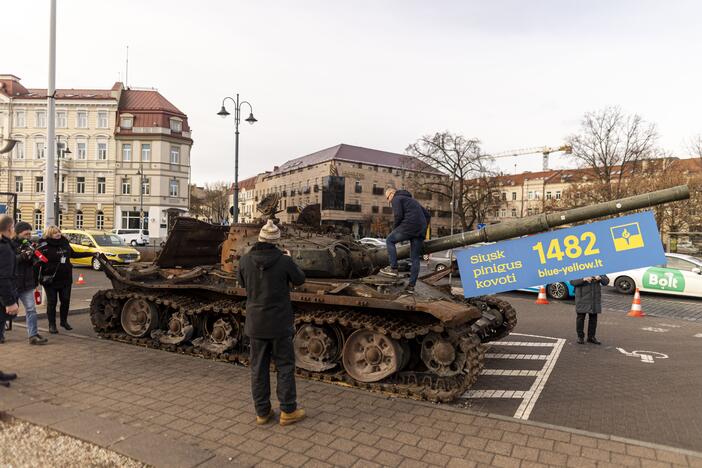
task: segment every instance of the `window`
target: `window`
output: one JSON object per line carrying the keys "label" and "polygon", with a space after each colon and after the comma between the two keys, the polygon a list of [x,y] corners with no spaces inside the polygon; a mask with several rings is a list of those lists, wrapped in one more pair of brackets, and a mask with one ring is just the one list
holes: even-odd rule
{"label": "window", "polygon": [[79,193],[85,193],[85,177],[77,177],[76,180],[76,192]]}
{"label": "window", "polygon": [[16,110],[14,114],[14,124],[12,124],[16,127],[26,127],[26,114],[24,110]]}
{"label": "window", "polygon": [[23,192],[23,176],[16,176],[14,177],[15,183],[15,192],[19,193]]}
{"label": "window", "polygon": [[47,124],[46,117],[46,111],[41,110],[36,112],[36,127],[41,128],[46,128]]}
{"label": "window", "polygon": [[86,160],[87,158],[87,143],[83,141],[81,142],[77,142],[76,149],[77,147],[77,159],[82,160]]}
{"label": "window", "polygon": [[180,162],[180,148],[176,146],[171,146],[170,151],[170,163],[173,164],[179,164]]}
{"label": "window", "polygon": [[322,203],[321,210],[344,210],[345,202],[345,178],[340,176],[327,176],[322,178]]}
{"label": "window", "polygon": [[107,158],[107,143],[103,141],[98,141],[97,144],[97,159],[100,160],[106,160]]}
{"label": "window", "polygon": [[36,229],[40,229],[43,225],[43,216],[41,211],[39,210],[35,210],[34,213],[34,220],[33,218],[34,224],[34,228]]}
{"label": "window", "polygon": [[35,159],[44,159],[45,157],[45,145],[43,140],[41,140],[35,142]]}
{"label": "window", "polygon": [[60,188],[60,192],[65,192],[67,177],[66,175],[62,175],[61,178]]}
{"label": "window", "polygon": [[528,208],[527,213],[528,217],[529,216],[533,215],[533,210],[532,208]]}
{"label": "window", "polygon": [[16,221],[18,222],[22,221],[22,215],[21,210],[18,209],[16,213]]}
{"label": "window", "polygon": [[123,211],[121,215],[121,229],[140,229],[140,211]]}
{"label": "window", "polygon": [[375,213],[379,213],[379,207],[377,206],[372,206],[371,208],[371,212],[375,214]]}
{"label": "window", "polygon": [[178,133],[182,132],[182,122],[179,120],[175,119],[171,119],[170,122],[170,127],[172,132],[178,132]]}
{"label": "window", "polygon": [[131,161],[131,153],[132,149],[131,144],[123,144],[122,147],[122,153],[123,161]]}
{"label": "window", "polygon": [[169,196],[173,197],[177,197],[178,196],[179,188],[179,183],[177,179],[171,179],[169,185]]}
{"label": "window", "polygon": [[501,210],[500,211],[500,217],[502,218],[506,217],[506,211],[507,210],[503,209]]}
{"label": "window", "polygon": [[35,192],[39,193],[44,191],[44,187],[43,176],[36,176],[35,179]]}
{"label": "window", "polygon": [[76,124],[77,128],[87,128],[88,126],[88,115],[87,111],[78,111],[76,114]]}
{"label": "window", "polygon": [[123,116],[122,118],[121,116],[120,127],[123,129],[132,129],[133,123],[133,117]]}
{"label": "window", "polygon": [[131,193],[131,182],[129,178],[125,177],[126,178],[122,178],[122,189],[121,193],[127,195]]}
{"label": "window", "polygon": [[108,128],[108,115],[107,111],[98,111],[97,120],[97,127],[100,128]]}
{"label": "window", "polygon": [[673,257],[666,257],[666,268],[668,268],[686,271],[691,271],[695,268],[698,268],[696,264],[679,258]]}
{"label": "window", "polygon": [[98,211],[96,215],[96,227],[99,231],[104,229],[104,215],[102,211]]}
{"label": "window", "polygon": [[65,151],[67,147],[67,144],[62,142],[58,142],[60,143],[57,143],[57,154],[56,152],[57,157],[64,159],[65,157]]}
{"label": "window", "polygon": [[557,200],[561,199],[561,191],[556,191],[555,194],[555,199]]}
{"label": "window", "polygon": [[56,114],[56,127],[59,128],[67,128],[67,115],[66,111],[57,111]]}
{"label": "window", "polygon": [[539,192],[537,191],[535,191],[534,194],[534,198],[537,200],[539,200],[541,196]]}
{"label": "window", "polygon": [[501,199],[502,201],[506,201],[507,199],[507,194],[506,192],[502,192],[501,195]]}
{"label": "window", "polygon": [[23,142],[18,141],[15,145],[14,149],[13,150],[15,159],[24,159],[25,157],[24,150],[24,146]]}
{"label": "window", "polygon": [[105,194],[106,192],[106,178],[104,177],[98,177],[97,180],[97,194]]}
{"label": "window", "polygon": [[534,198],[534,193],[533,191],[529,191],[528,194],[528,198],[529,200],[533,200]]}
{"label": "window", "polygon": [[75,224],[75,228],[78,229],[82,229],[83,227],[83,215],[82,211],[77,211],[76,213]]}
{"label": "window", "polygon": [[511,192],[512,198],[510,198],[514,201],[517,200],[517,193],[515,192]]}
{"label": "window", "polygon": [[150,161],[151,148],[151,144],[142,144],[141,147],[141,161]]}
{"label": "window", "polygon": [[546,191],[546,199],[548,200],[552,199],[552,194],[549,190],[547,193]]}
{"label": "window", "polygon": [[355,193],[362,193],[362,185],[360,181],[356,180],[355,183]]}
{"label": "window", "polygon": [[511,211],[511,216],[513,217],[517,217],[517,211],[514,207]]}
{"label": "window", "polygon": [[143,178],[142,181],[142,194],[145,195],[150,195],[150,179],[148,178]]}

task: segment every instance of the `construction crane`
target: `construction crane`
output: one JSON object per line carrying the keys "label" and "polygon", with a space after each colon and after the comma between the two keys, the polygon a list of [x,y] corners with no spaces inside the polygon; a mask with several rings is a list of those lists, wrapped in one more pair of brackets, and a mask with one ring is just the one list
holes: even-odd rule
{"label": "construction crane", "polygon": [[543,170],[547,172],[549,163],[548,164],[550,154],[556,152],[563,152],[566,154],[572,154],[572,146],[568,145],[562,145],[557,147],[538,147],[528,148],[506,151],[494,154],[488,156],[493,159],[526,155],[533,154],[543,154]]}

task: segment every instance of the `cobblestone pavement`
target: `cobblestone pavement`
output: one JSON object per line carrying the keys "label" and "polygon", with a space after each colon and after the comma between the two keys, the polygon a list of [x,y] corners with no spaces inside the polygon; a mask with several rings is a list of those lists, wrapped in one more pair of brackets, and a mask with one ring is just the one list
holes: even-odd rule
{"label": "cobblestone pavement", "polygon": [[[87,439],[102,437],[111,449],[139,460],[163,466],[280,466],[547,466],[702,466],[702,454],[501,417],[406,400],[313,382],[299,381],[299,397],[311,416],[297,426],[255,426],[250,400],[248,370],[233,365],[94,339],[57,335],[48,346],[28,348],[25,342],[13,337],[2,347],[2,368],[20,372],[11,389],[0,389],[0,407],[18,418],[30,420]],[[101,427],[111,424],[120,426],[90,432],[87,427]]]}
{"label": "cobblestone pavement", "polygon": [[[702,298],[685,297],[643,292],[642,295],[642,301],[644,304],[644,310],[646,314],[659,317],[668,317],[691,321],[702,322]],[[614,310],[622,310],[629,311],[633,296],[621,294],[617,293],[612,287],[606,287],[603,292],[602,303],[604,308]]]}

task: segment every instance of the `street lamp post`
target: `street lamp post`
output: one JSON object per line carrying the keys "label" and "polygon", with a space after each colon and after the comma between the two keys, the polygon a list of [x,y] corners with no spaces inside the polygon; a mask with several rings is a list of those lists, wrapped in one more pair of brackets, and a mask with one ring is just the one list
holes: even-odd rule
{"label": "street lamp post", "polygon": [[239,149],[239,130],[241,106],[245,104],[249,106],[250,114],[246,121],[252,125],[258,120],[253,116],[251,104],[246,101],[239,102],[239,95],[237,92],[235,101],[232,97],[226,97],[223,99],[221,109],[217,114],[223,118],[225,118],[230,114],[225,107],[224,103],[228,99],[232,101],[235,105],[234,115],[235,121],[235,165],[234,188],[233,213],[233,223],[238,223],[239,212],[238,199],[239,190],[238,183],[238,171]]}
{"label": "street lamp post", "polygon": [[61,148],[61,143],[57,142],[56,174],[56,186],[55,197],[54,214],[54,218],[56,225],[60,227],[60,217],[59,219],[60,211],[60,201],[61,181],[60,167],[61,161],[66,155],[73,154],[67,146]]}

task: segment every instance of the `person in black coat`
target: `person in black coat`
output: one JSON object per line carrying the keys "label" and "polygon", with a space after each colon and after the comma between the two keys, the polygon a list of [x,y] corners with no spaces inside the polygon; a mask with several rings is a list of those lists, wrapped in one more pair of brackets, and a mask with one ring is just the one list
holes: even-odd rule
{"label": "person in black coat", "polygon": [[68,240],[62,236],[60,228],[56,226],[48,226],[45,232],[44,238],[36,248],[48,259],[48,263],[40,263],[39,268],[39,282],[45,289],[47,296],[47,316],[49,323],[49,332],[53,334],[59,333],[56,326],[56,306],[60,298],[60,325],[67,330],[72,329],[67,320],[70,303],[70,299],[73,280],[71,258],[81,258],[94,256],[89,252],[76,252],[72,249]]}
{"label": "person in black coat", "polygon": [[423,243],[431,217],[428,211],[406,190],[397,190],[388,187],[385,192],[386,199],[391,203],[394,217],[394,229],[386,239],[386,244],[390,265],[382,269],[381,273],[391,276],[398,277],[398,269],[396,243],[410,240],[410,255],[411,265],[410,276],[406,291],[413,292],[419,273]]}
{"label": "person in black coat", "polygon": [[[10,216],[4,214],[0,216],[0,344],[4,342],[4,335],[6,320],[17,315],[19,310],[18,303],[18,297],[15,284],[16,268],[16,253],[12,245],[11,240],[14,235],[14,219]],[[13,373],[4,373],[0,370],[0,385],[7,387],[9,386],[9,381],[18,377]]]}
{"label": "person in black coat", "polygon": [[25,310],[25,318],[29,343],[35,345],[44,344],[48,341],[38,333],[36,304],[34,294],[38,284],[36,274],[34,248],[36,247],[30,240],[32,227],[29,223],[20,221],[16,224],[15,229],[16,236],[12,240],[13,246],[17,253],[17,261],[16,284],[19,300],[23,305]]}
{"label": "person in black coat", "polygon": [[294,327],[294,314],[290,298],[290,284],[297,286],[305,282],[305,275],[290,257],[288,252],[281,251],[275,244],[280,238],[280,229],[269,219],[259,233],[258,241],[247,254],[242,257],[239,264],[238,276],[239,284],[247,290],[246,317],[244,332],[250,339],[251,385],[256,414],[256,424],[265,424],[272,418],[273,414],[270,401],[270,362],[272,357],[277,370],[277,394],[281,408],[280,425],[286,425],[294,423],[306,417],[304,409],[297,407],[295,376],[295,354],[293,345]]}
{"label": "person in black coat", "polygon": [[584,330],[585,316],[588,315],[588,329],[587,342],[598,345],[602,343],[596,338],[597,316],[602,311],[601,300],[601,286],[606,286],[609,282],[609,278],[605,275],[599,275],[570,281],[575,290],[576,322],[576,329],[579,344],[584,344],[585,340]]}

